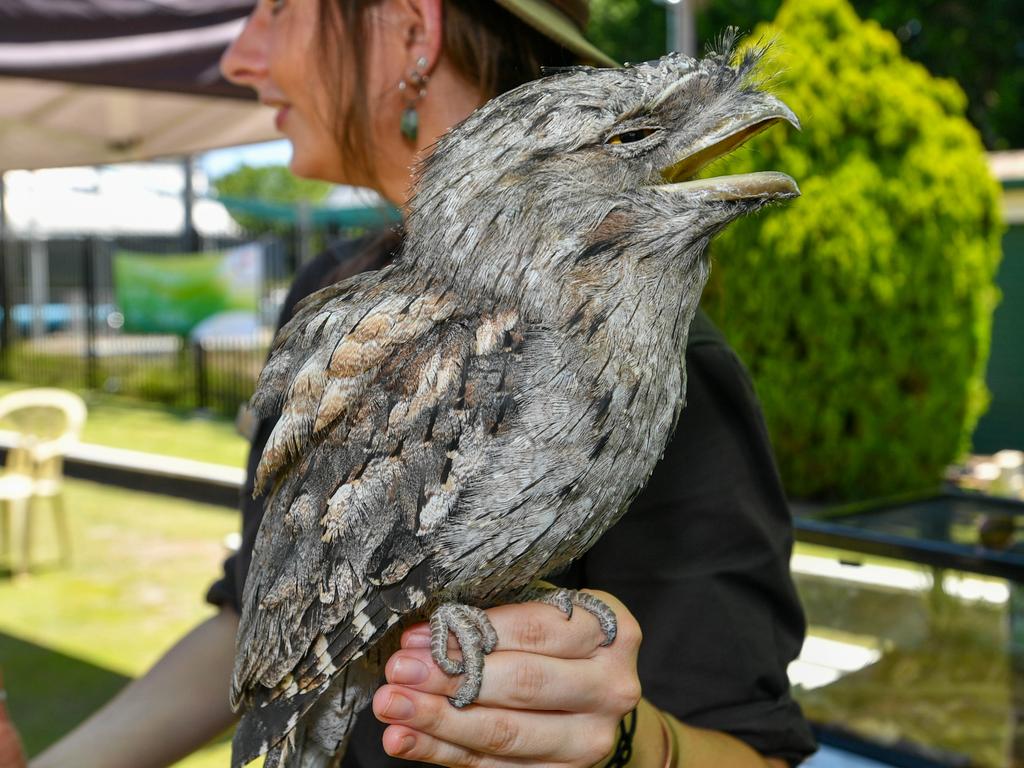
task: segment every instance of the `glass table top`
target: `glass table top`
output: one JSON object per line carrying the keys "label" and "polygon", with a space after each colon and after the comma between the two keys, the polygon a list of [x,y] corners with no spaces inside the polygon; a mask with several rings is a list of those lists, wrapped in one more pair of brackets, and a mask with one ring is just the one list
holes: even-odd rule
{"label": "glass table top", "polygon": [[928,497],[836,509],[813,515],[798,515],[795,519],[798,540],[907,560],[927,565],[955,568],[1024,582],[1024,503],[1016,501],[980,495],[949,492]]}

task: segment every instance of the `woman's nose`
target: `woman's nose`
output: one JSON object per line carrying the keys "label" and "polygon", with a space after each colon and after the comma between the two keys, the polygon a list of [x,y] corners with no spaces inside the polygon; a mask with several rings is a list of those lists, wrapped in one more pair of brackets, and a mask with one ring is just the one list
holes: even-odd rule
{"label": "woman's nose", "polygon": [[247,19],[240,33],[225,51],[220,60],[220,71],[227,80],[238,85],[258,88],[260,81],[267,76],[267,55],[269,24],[269,14],[266,3],[260,2]]}

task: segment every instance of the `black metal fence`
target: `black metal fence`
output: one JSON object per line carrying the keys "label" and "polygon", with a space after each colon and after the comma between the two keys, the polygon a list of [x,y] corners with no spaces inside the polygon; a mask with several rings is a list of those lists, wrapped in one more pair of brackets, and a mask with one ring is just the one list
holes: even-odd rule
{"label": "black metal fence", "polygon": [[[262,276],[255,300],[257,321],[244,328],[201,336],[129,332],[117,301],[114,262],[119,251],[159,254],[182,253],[180,237],[134,237],[10,239],[0,244],[0,378],[36,385],[104,391],[190,409],[201,408],[232,415],[251,394],[268,349],[279,308],[296,267],[298,246],[288,238],[261,237]],[[252,242],[249,237],[202,241],[200,251],[217,251]]]}

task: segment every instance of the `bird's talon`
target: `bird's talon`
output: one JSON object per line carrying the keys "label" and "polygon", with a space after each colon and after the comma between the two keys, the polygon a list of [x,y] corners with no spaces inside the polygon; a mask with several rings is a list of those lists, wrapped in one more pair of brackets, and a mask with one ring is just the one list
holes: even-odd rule
{"label": "bird's talon", "polygon": [[479,695],[481,686],[481,678],[478,676],[469,678],[462,683],[453,696],[449,698],[451,705],[458,709],[464,708],[476,701]]}
{"label": "bird's talon", "polygon": [[[484,611],[476,607],[449,603],[440,605],[431,616],[432,644],[431,649],[434,660],[445,673],[451,676],[463,674],[466,678],[453,697],[448,698],[453,707],[462,708],[474,702],[480,692],[484,656],[495,649],[497,642],[497,635]],[[452,660],[447,654],[448,632],[454,633],[462,653],[461,661]]]}
{"label": "bird's talon", "polygon": [[617,619],[612,609],[599,599],[588,593],[567,589],[553,588],[551,589],[533,589],[526,593],[526,599],[539,601],[557,608],[565,614],[567,619],[571,619],[574,607],[579,607],[594,616],[598,621],[604,637],[604,641],[600,643],[600,647],[606,647],[614,641],[617,633]]}
{"label": "bird's talon", "polygon": [[435,661],[440,668],[447,674],[451,676],[455,676],[464,673],[464,664],[460,661],[447,657],[443,657],[439,659],[435,657]]}

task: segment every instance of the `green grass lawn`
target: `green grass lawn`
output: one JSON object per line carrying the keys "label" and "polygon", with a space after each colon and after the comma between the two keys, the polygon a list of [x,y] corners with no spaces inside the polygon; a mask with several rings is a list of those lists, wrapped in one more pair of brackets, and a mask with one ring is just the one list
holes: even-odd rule
{"label": "green grass lawn", "polygon": [[[73,727],[129,680],[149,667],[176,639],[215,610],[202,601],[206,588],[217,575],[226,552],[222,540],[239,525],[231,510],[70,480],[65,496],[73,533],[73,563],[68,570],[42,565],[28,577],[13,579],[0,572],[0,656],[10,697],[9,706],[32,755]],[[225,737],[178,765],[188,768],[221,768],[229,763],[230,744]],[[50,517],[44,508],[36,528],[40,542],[35,554],[40,563],[55,559]]]}
{"label": "green grass lawn", "polygon": [[[35,753],[71,728],[152,663],[185,632],[213,611],[201,599],[224,557],[223,537],[237,528],[236,514],[229,510],[75,481],[68,483],[67,504],[73,528],[74,560],[71,569],[43,568],[24,579],[12,580],[0,570],[0,659],[11,696],[10,705],[30,752]],[[876,638],[884,654],[879,662],[824,688],[797,693],[807,713],[821,722],[846,724],[882,740],[905,738],[974,757],[978,765],[997,766],[1008,736],[1009,677],[1006,606],[965,605],[942,596],[941,590],[915,595],[804,576],[796,579],[813,632],[824,635],[848,633]],[[83,441],[241,467],[248,447],[230,422],[103,395],[87,395],[89,415]],[[222,739],[179,765],[191,768],[228,765],[229,743]],[[914,568],[906,564],[860,555],[852,558],[862,563]],[[803,554],[837,557],[836,551],[801,544]],[[43,539],[51,532],[48,515],[37,528]],[[53,547],[41,546],[38,555],[53,558]],[[18,385],[0,381],[0,396]]]}
{"label": "green grass lawn", "polygon": [[[148,403],[134,401],[127,398],[91,393],[82,393],[90,411],[82,437],[82,441],[113,447],[157,453],[234,466],[243,466],[249,445],[236,431],[232,422],[224,418],[205,416]],[[7,381],[0,381],[0,395],[26,386]]]}

